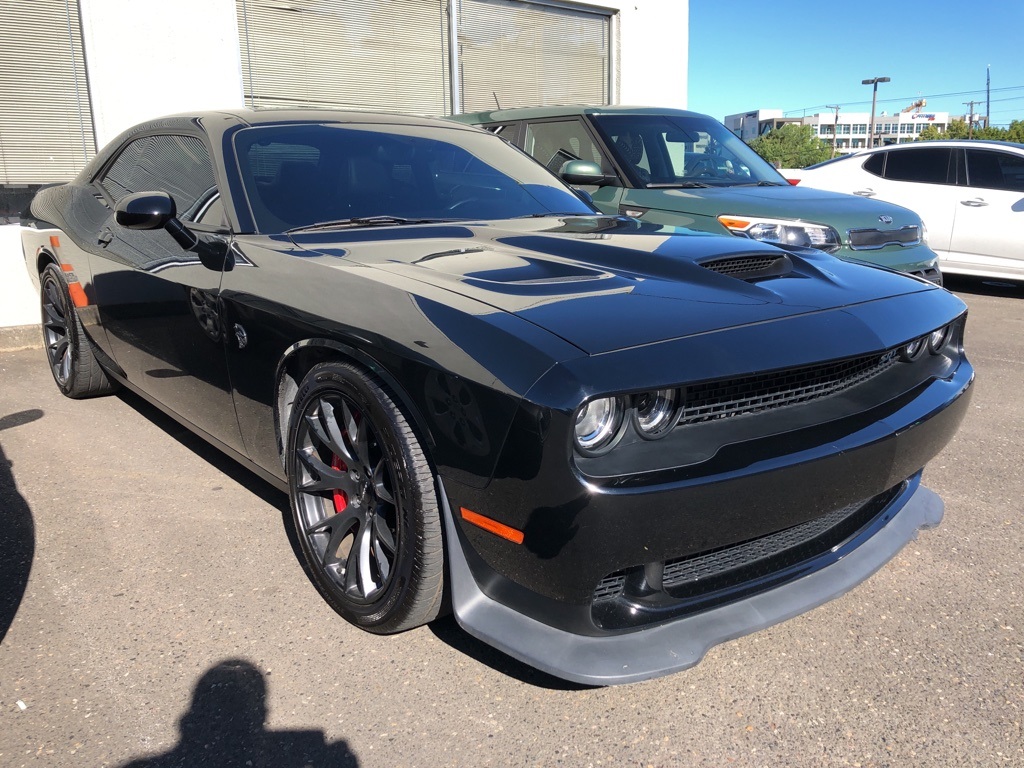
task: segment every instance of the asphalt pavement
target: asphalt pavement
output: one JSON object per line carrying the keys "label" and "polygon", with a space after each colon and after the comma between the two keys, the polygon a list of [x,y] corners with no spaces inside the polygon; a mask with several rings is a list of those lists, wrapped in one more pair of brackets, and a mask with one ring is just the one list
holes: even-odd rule
{"label": "asphalt pavement", "polygon": [[286,531],[287,498],[131,394],[74,402],[57,394],[40,349],[0,340],[0,495],[0,766],[276,766],[747,766],[1024,766],[1024,580],[1024,471],[1024,287],[958,280],[949,284],[971,307],[966,346],[979,374],[970,413],[953,443],[926,469],[925,482],[946,500],[946,517],[940,528],[923,534],[877,574],[846,596],[773,628],[717,646],[692,670],[640,684],[601,689],[569,685],[525,667],[465,635],[450,618],[391,638],[363,634],[335,615],[307,581]]}

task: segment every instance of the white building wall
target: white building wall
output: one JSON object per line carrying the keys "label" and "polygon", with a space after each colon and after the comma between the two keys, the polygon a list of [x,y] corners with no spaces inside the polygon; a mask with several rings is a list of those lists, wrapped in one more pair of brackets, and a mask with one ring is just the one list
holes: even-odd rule
{"label": "white building wall", "polygon": [[612,54],[618,57],[618,93],[613,96],[613,102],[618,104],[659,106],[684,109],[687,105],[689,18],[689,0],[635,0],[624,2],[607,1],[592,4],[617,10],[619,49]]}
{"label": "white building wall", "polygon": [[80,0],[83,35],[97,145],[102,147],[124,130],[141,121],[178,112],[243,107],[242,78],[235,4],[233,0],[176,0],[172,3],[162,4],[129,0]]}
{"label": "white building wall", "polygon": [[[101,148],[123,130],[141,121],[179,112],[244,106],[236,6],[234,0],[179,0],[164,6],[130,0],[80,0],[82,23],[97,144]],[[685,108],[687,101],[689,0],[601,0],[583,3],[553,3],[614,12],[612,35],[613,103]]]}

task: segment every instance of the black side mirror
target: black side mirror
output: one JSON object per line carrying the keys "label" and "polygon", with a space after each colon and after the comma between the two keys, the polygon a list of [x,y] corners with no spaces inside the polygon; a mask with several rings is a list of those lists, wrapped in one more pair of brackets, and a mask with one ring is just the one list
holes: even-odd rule
{"label": "black side mirror", "polygon": [[559,176],[567,183],[573,185],[595,185],[599,186],[616,183],[616,176],[605,174],[597,163],[583,160],[569,160],[561,168]]}
{"label": "black side mirror", "polygon": [[176,204],[171,196],[163,192],[143,192],[126,196],[119,201],[115,210],[115,219],[118,224],[129,229],[140,230],[151,230],[164,228],[168,222],[176,218]]}
{"label": "black side mirror", "polygon": [[182,249],[197,253],[203,266],[216,271],[229,268],[227,260],[228,250],[223,243],[212,244],[203,242],[176,217],[176,205],[174,199],[166,192],[142,192],[129,195],[120,200],[115,209],[115,220],[120,226],[135,230],[148,230],[165,229]]}

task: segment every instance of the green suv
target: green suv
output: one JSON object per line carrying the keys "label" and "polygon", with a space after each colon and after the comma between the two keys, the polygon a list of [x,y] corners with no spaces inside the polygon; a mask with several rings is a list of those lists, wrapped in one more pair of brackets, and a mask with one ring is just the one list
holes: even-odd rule
{"label": "green suv", "polygon": [[510,109],[452,116],[453,120],[483,127],[519,147],[569,183],[586,190],[600,210],[641,218],[645,221],[796,246],[813,247],[846,259],[868,262],[908,272],[941,284],[936,254],[925,244],[925,231],[919,216],[906,208],[875,200],[790,185],[777,171],[724,126],[709,116],[675,109],[576,106]]}

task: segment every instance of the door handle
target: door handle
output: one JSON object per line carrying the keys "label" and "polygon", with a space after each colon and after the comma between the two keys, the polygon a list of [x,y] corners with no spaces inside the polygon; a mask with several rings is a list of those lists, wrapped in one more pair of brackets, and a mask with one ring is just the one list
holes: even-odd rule
{"label": "door handle", "polygon": [[967,200],[961,200],[960,203],[965,206],[970,207],[983,207],[989,204],[979,197],[975,199]]}
{"label": "door handle", "polygon": [[854,195],[865,197],[872,197],[877,194],[871,189],[869,188],[864,190],[858,190],[853,192]]}
{"label": "door handle", "polygon": [[106,248],[112,241],[114,236],[112,230],[104,228],[101,232],[98,237],[98,244]]}

